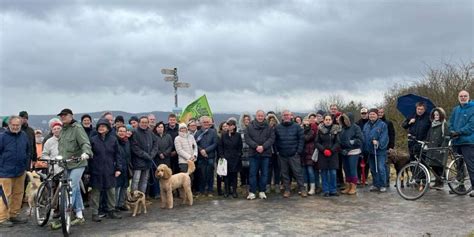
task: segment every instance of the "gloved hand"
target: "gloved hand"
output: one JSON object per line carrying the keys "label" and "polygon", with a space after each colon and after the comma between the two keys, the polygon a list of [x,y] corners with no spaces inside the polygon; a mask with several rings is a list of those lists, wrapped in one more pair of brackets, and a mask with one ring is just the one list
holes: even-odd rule
{"label": "gloved hand", "polygon": [[458,132],[452,131],[451,132],[451,137],[458,137],[460,134]]}
{"label": "gloved hand", "polygon": [[323,152],[324,156],[329,157],[333,154],[332,153],[331,150],[327,149],[326,148]]}
{"label": "gloved hand", "polygon": [[86,160],[90,158],[88,154],[84,153],[82,153],[81,156],[81,160]]}

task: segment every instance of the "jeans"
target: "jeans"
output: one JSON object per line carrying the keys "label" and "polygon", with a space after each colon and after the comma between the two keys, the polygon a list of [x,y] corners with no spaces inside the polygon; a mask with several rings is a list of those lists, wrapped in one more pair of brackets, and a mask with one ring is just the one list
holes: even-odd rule
{"label": "jeans", "polygon": [[269,163],[270,158],[269,157],[265,157],[258,155],[254,155],[256,156],[249,157],[250,163],[250,170],[249,177],[250,187],[250,191],[251,193],[255,193],[257,189],[257,175],[259,171],[261,172],[258,187],[259,185],[259,190],[260,192],[264,192],[266,191],[266,187],[268,175]]}
{"label": "jeans", "polygon": [[132,183],[131,187],[131,191],[135,191],[138,190],[144,193],[146,193],[147,186],[148,182],[149,174],[150,173],[148,169],[146,170],[134,170],[133,173]]}
{"label": "jeans", "polygon": [[351,155],[349,156],[341,155],[341,157],[343,161],[343,166],[346,178],[346,182],[349,183],[357,184],[358,179],[357,174],[357,164],[359,159],[359,155]]}
{"label": "jeans", "polygon": [[314,166],[310,165],[305,165],[303,166],[304,176],[304,183],[306,183],[315,184],[316,182],[315,171]]}
{"label": "jeans", "polygon": [[160,190],[159,181],[155,176],[155,174],[157,167],[153,167],[150,171],[149,177],[150,181],[148,189],[149,189],[149,196],[153,198],[154,198],[160,195]]}
{"label": "jeans", "polygon": [[302,171],[300,156],[298,155],[294,155],[290,157],[286,157],[280,156],[279,158],[281,171],[281,175],[283,183],[285,187],[285,191],[290,191],[291,189],[290,172],[290,169],[297,182],[299,190],[302,191],[304,190],[303,169]]}
{"label": "jeans", "polygon": [[[459,145],[461,146],[456,146],[456,149],[458,153],[463,155],[464,156],[464,160],[463,160],[466,164],[470,179],[471,185],[474,184],[474,145]],[[463,163],[459,164],[458,163],[458,167],[462,167]],[[462,175],[462,171],[457,173],[461,173]]]}
{"label": "jeans", "polygon": [[71,180],[72,196],[72,200],[73,208],[76,213],[83,210],[84,208],[80,187],[80,183],[82,175],[85,169],[85,167],[79,167],[81,168],[77,168],[70,170],[68,170],[69,176]]}
{"label": "jeans", "polygon": [[323,193],[335,193],[337,192],[336,185],[336,170],[334,169],[322,169],[321,171],[322,185],[322,189]]}
{"label": "jeans", "polygon": [[[382,154],[377,154],[377,164],[375,164],[375,156],[372,154],[369,155],[369,160],[370,168],[373,179],[373,186],[380,188],[385,187],[386,181],[386,158],[387,158],[385,154],[381,155]],[[376,169],[376,165],[377,165],[378,171],[377,173]]]}
{"label": "jeans", "polygon": [[213,192],[214,176],[214,159],[208,159],[202,158],[198,160],[198,167],[200,172],[199,191],[199,192],[204,193],[206,190],[206,185],[207,187],[207,192],[211,193]]}
{"label": "jeans", "polygon": [[116,187],[115,190],[116,203],[116,207],[123,207],[125,205],[125,201],[127,197],[126,191],[127,193],[127,187]]}

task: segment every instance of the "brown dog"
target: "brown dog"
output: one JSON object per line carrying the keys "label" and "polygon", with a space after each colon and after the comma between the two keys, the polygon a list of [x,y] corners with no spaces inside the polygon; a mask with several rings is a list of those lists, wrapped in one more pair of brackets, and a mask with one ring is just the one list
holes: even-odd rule
{"label": "brown dog", "polygon": [[147,213],[146,204],[146,197],[144,193],[140,191],[137,190],[132,192],[127,192],[127,197],[126,204],[130,207],[128,208],[133,208],[133,212],[132,214],[133,218],[137,213],[140,214],[143,207],[143,211],[145,215]]}
{"label": "brown dog", "polygon": [[[397,176],[402,168],[407,164],[409,163],[409,154],[406,152],[394,149],[388,153],[388,157],[387,162],[389,164],[394,164],[394,166],[396,170]],[[402,175],[402,182],[401,187],[404,187],[403,178],[403,173]]]}
{"label": "brown dog", "polygon": [[173,191],[179,188],[179,193],[183,195],[183,204],[186,204],[187,201],[190,206],[193,204],[193,196],[191,188],[191,180],[190,176],[195,170],[195,165],[193,161],[188,160],[188,169],[187,173],[180,173],[172,175],[172,170],[165,164],[159,165],[154,175],[159,179],[161,196],[161,208],[173,208]]}
{"label": "brown dog", "polygon": [[38,191],[40,184],[41,186],[41,181],[40,176],[35,172],[37,171],[29,172],[30,171],[26,172],[26,173],[29,178],[29,183],[25,196],[27,199],[28,204],[29,208],[29,216],[31,216],[33,207],[35,207],[36,206],[35,201]]}

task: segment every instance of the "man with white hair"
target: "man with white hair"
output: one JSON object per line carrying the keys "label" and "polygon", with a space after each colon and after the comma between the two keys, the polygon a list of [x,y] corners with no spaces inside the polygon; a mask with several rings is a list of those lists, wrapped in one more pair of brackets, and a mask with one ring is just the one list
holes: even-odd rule
{"label": "man with white hair", "polygon": [[207,196],[212,197],[214,180],[214,160],[215,160],[218,143],[218,138],[217,131],[212,127],[212,119],[207,116],[201,116],[200,121],[202,126],[200,130],[196,132],[195,137],[196,142],[198,147],[198,159],[199,181],[199,192],[203,195],[207,190]]}

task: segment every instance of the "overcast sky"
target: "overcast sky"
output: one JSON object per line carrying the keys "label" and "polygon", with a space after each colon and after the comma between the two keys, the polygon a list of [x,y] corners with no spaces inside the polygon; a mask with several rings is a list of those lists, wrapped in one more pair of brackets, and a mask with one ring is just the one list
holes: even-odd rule
{"label": "overcast sky", "polygon": [[318,1],[308,0],[296,1],[252,0],[246,1],[118,0],[76,1],[54,0],[0,0],[0,114],[15,114],[22,109],[34,114],[56,113],[66,106],[77,112],[89,112],[105,110],[122,110],[130,112],[141,112],[157,110],[170,111],[174,104],[172,84],[164,81],[160,69],[177,67],[180,80],[191,83],[192,88],[179,90],[179,106],[183,106],[205,93],[214,112],[236,112],[287,108],[296,111],[310,111],[319,100],[333,94],[340,94],[344,99],[361,101],[370,106],[382,101],[383,94],[395,83],[409,83],[419,79],[428,65],[436,66],[446,62],[459,63],[473,60],[474,24],[474,1],[392,1]]}

